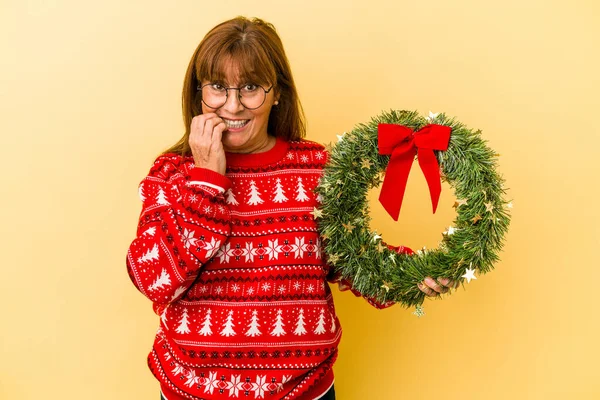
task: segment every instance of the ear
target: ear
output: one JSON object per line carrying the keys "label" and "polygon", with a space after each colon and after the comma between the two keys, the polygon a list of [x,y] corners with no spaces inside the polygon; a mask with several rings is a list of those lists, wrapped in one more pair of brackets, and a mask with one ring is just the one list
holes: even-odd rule
{"label": "ear", "polygon": [[277,87],[274,92],[274,102],[277,102],[278,104],[281,94],[280,90]]}

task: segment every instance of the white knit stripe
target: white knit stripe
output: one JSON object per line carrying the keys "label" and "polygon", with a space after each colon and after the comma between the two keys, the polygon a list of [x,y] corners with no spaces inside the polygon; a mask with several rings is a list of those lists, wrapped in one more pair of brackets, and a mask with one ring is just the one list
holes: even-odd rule
{"label": "white knit stripe", "polygon": [[217,190],[221,193],[225,192],[225,189],[219,186],[208,182],[202,181],[189,181],[188,184],[191,185],[205,186],[210,187]]}
{"label": "white knit stripe", "polygon": [[295,208],[276,208],[260,210],[261,211],[242,212],[233,210],[229,211],[231,216],[250,216],[267,215],[271,215],[275,213],[293,213],[306,212],[313,211],[313,207],[299,207]]}
{"label": "white knit stripe", "polygon": [[179,179],[185,179],[183,174],[180,172],[176,172],[178,173],[174,173],[170,176],[168,182],[163,179],[153,176],[148,176],[143,179],[146,181],[155,182],[159,184],[163,184],[165,182],[172,184]]}
{"label": "white knit stripe", "polygon": [[285,342],[281,340],[277,341],[263,342],[242,342],[238,343],[224,342],[199,342],[184,340],[172,339],[176,344],[181,345],[199,347],[227,348],[248,347],[271,347],[307,346],[330,345],[336,342],[341,334],[342,329],[339,329],[334,336],[326,340],[299,341],[295,342],[291,341],[289,342]]}
{"label": "white knit stripe", "polygon": [[222,301],[202,300],[192,301],[180,299],[177,304],[189,306],[197,305],[212,306],[235,308],[256,307],[271,307],[291,305],[291,306],[298,305],[313,305],[324,306],[328,304],[331,298],[331,294],[326,297],[318,300],[302,300],[280,301],[266,302],[268,301],[251,302],[247,301],[243,302],[234,302]]}
{"label": "white knit stripe", "polygon": [[235,173],[227,172],[226,176],[229,178],[262,177],[266,177],[278,175],[297,175],[299,174],[304,175],[308,175],[312,174],[321,175],[322,173],[322,169],[312,168],[305,169],[283,169],[274,171],[264,172]]}

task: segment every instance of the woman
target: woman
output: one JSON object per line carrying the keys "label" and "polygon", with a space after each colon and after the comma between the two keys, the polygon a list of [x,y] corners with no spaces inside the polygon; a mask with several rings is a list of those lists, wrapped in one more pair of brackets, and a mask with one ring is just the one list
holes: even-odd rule
{"label": "woman", "polygon": [[[341,281],[330,273],[312,212],[320,200],[314,191],[328,156],[324,146],[304,139],[305,129],[302,110],[283,46],[273,26],[261,20],[238,17],[218,25],[209,32],[196,49],[186,73],[183,94],[183,110],[186,132],[178,143],[158,157],[146,178],[140,183],[139,192],[143,204],[136,235],[128,250],[127,268],[134,285],[153,302],[153,309],[161,318],[153,348],[148,357],[149,367],[161,384],[161,399],[190,399],[262,398],[267,399],[335,399],[332,367],[336,358],[341,329],[327,281],[340,283],[343,290],[351,287],[351,282]],[[446,280],[446,286],[428,283],[422,288],[429,295],[444,293],[452,283]],[[377,308],[391,306],[366,299]],[[397,251],[411,251],[400,246]]]}

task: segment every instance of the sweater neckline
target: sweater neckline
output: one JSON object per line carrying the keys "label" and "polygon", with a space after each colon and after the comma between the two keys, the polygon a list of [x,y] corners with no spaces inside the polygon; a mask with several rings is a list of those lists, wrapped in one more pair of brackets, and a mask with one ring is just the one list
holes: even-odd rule
{"label": "sweater neckline", "polygon": [[275,137],[276,139],[275,145],[267,151],[255,153],[234,153],[225,151],[227,166],[261,166],[275,163],[283,158],[287,152],[289,147],[289,142],[279,137]]}

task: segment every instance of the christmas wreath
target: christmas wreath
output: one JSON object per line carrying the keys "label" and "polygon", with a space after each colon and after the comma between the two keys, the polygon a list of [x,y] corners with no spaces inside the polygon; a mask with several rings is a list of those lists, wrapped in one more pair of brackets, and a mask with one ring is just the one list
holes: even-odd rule
{"label": "christmas wreath", "polygon": [[[498,154],[486,146],[480,130],[474,131],[442,113],[422,117],[417,112],[391,110],[373,118],[368,124],[359,124],[350,132],[338,137],[338,142],[328,148],[330,156],[316,191],[321,196],[322,206],[315,213],[328,261],[334,268],[334,272],[351,281],[356,290],[381,302],[394,301],[406,307],[417,306],[418,313],[425,295],[416,285],[427,276],[452,278],[456,283],[475,279],[474,272],[485,273],[491,270],[503,245],[502,241],[510,222],[509,209],[513,204],[504,200],[503,180],[496,171]],[[447,181],[454,190],[457,215],[451,227],[444,233],[437,249],[422,249],[412,254],[398,252],[396,247],[385,244],[381,236],[369,229],[370,218],[367,191],[382,184],[379,200],[390,215],[397,221],[410,168],[416,157],[428,183],[434,214],[437,207],[441,186],[440,180]]]}

